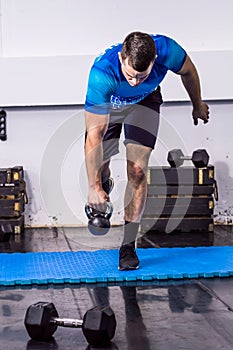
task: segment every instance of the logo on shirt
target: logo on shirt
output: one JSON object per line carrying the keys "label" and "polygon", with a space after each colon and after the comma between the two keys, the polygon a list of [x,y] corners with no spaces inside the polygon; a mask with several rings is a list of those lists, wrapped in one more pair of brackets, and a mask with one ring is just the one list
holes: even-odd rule
{"label": "logo on shirt", "polygon": [[129,105],[135,104],[139,102],[145,98],[148,94],[142,94],[144,95],[140,95],[131,97],[123,97],[111,95],[110,102],[112,110],[113,109],[120,109],[125,107]]}

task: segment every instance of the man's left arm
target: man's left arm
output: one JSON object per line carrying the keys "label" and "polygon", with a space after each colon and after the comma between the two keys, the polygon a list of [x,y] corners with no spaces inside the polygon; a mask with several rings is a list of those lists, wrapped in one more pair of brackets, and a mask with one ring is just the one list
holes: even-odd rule
{"label": "man's left arm", "polygon": [[202,102],[201,94],[201,90],[199,77],[196,69],[189,56],[187,55],[184,63],[182,67],[177,73],[177,74],[181,75],[182,82],[191,100],[193,107],[193,109],[192,114],[194,122],[194,126],[198,124],[198,119],[202,119],[204,123],[207,123],[209,119],[209,108],[207,104],[203,101]]}

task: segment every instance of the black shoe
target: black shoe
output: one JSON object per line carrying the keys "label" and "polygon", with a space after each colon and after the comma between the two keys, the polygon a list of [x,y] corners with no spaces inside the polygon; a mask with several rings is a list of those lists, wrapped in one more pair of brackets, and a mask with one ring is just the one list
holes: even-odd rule
{"label": "black shoe", "polygon": [[119,253],[119,265],[118,269],[121,270],[129,270],[138,269],[139,265],[139,260],[136,253],[135,248],[130,244],[125,244],[121,246]]}
{"label": "black shoe", "polygon": [[114,182],[113,178],[109,178],[108,180],[102,183],[102,187],[104,191],[108,194],[110,194],[114,186]]}

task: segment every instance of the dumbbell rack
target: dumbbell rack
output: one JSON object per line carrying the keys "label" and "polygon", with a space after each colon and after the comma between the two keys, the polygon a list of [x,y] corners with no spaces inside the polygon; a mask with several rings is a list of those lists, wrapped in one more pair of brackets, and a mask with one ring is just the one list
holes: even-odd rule
{"label": "dumbbell rack", "polygon": [[22,166],[17,166],[10,168],[0,168],[0,241],[8,241],[12,233],[13,234],[19,234],[23,231],[24,227],[24,214],[25,203],[27,203],[26,186],[24,179],[24,171]]}
{"label": "dumbbell rack", "polygon": [[187,232],[196,231],[203,231],[212,232],[214,228],[213,216],[214,206],[214,201],[217,195],[216,184],[214,177],[214,166],[210,165],[205,168],[196,168],[191,166],[187,167],[184,166],[177,168],[155,166],[149,167],[147,176],[148,180],[148,194],[144,213],[141,220],[140,229],[141,234],[150,231],[165,232],[169,233],[175,231]]}

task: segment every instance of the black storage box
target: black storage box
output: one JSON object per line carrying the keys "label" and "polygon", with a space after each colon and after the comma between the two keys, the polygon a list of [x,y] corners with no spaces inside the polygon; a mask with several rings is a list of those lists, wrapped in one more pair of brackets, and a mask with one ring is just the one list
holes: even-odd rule
{"label": "black storage box", "polygon": [[150,231],[165,232],[180,231],[184,232],[197,231],[207,231],[212,232],[214,227],[213,223],[214,201],[217,195],[216,184],[214,177],[214,166],[210,165],[205,168],[186,167],[172,168],[168,166],[162,167],[157,166],[149,167],[147,176],[148,182],[148,195],[144,212],[141,220],[140,231],[143,233]]}

